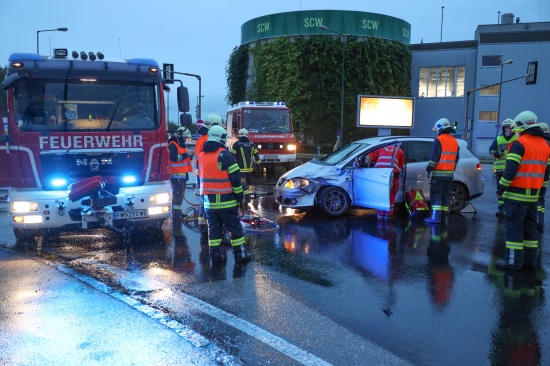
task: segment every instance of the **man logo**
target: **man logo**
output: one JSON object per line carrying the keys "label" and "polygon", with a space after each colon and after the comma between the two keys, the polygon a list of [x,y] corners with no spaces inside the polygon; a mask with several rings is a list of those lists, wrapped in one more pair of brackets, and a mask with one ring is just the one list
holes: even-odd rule
{"label": "man logo", "polygon": [[267,145],[268,149],[271,149],[269,150],[273,149],[273,145],[274,144],[270,143]]}

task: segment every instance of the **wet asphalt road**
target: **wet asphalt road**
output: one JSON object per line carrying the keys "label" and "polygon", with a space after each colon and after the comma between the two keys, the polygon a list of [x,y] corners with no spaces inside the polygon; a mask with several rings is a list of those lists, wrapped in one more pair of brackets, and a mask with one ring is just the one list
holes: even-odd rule
{"label": "wet asphalt road", "polygon": [[[34,243],[7,242],[8,246],[53,258],[68,264],[108,283],[115,283],[124,291],[146,303],[155,306],[193,329],[247,364],[317,364],[354,365],[377,364],[454,365],[504,364],[521,358],[525,364],[550,364],[549,307],[545,299],[546,277],[550,262],[546,243],[550,240],[550,225],[542,238],[541,269],[525,274],[507,274],[494,270],[493,261],[504,254],[504,226],[494,215],[496,204],[491,166],[483,165],[487,193],[472,202],[476,213],[451,214],[446,225],[430,226],[404,218],[395,222],[378,224],[371,210],[357,210],[342,218],[330,219],[319,214],[299,213],[278,207],[270,193],[276,178],[257,178],[253,188],[258,194],[253,206],[255,211],[277,221],[281,228],[275,232],[247,234],[247,244],[252,246],[254,261],[245,266],[235,267],[229,247],[227,265],[219,267],[210,266],[206,239],[193,224],[172,227],[174,223],[167,222],[164,230],[123,240],[114,234],[100,230],[88,233],[65,233],[59,236],[38,238]],[[199,202],[189,191],[188,201]],[[116,269],[124,271],[123,281]]]}

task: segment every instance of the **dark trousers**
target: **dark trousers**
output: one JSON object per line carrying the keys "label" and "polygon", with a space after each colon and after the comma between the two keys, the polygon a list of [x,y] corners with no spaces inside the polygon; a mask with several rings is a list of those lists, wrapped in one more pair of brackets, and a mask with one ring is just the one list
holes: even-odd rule
{"label": "dark trousers", "polygon": [[[498,190],[499,182],[503,174],[502,170],[497,172],[495,172],[496,186],[496,187]],[[498,198],[498,204],[500,208],[500,205],[504,205],[504,199],[502,198]]]}
{"label": "dark trousers", "polygon": [[220,246],[224,233],[224,226],[231,234],[231,246],[238,246],[244,244],[244,236],[242,226],[238,216],[238,208],[233,208],[235,209],[219,211],[206,209],[205,212],[208,225],[208,242],[210,247],[216,246]]}
{"label": "dark trousers", "polygon": [[522,249],[525,247],[534,248],[538,248],[538,240],[539,236],[537,228],[537,203],[519,203],[516,201],[505,200],[506,219],[505,223],[506,227],[506,247],[510,249]]}
{"label": "dark trousers", "polygon": [[444,212],[448,212],[451,195],[452,187],[452,180],[439,180],[436,178],[432,178],[430,185],[430,199],[432,206],[432,210],[440,210]]}
{"label": "dark trousers", "polygon": [[249,189],[249,185],[251,180],[251,173],[249,172],[240,172],[240,179],[243,190],[243,193],[245,197],[247,203],[251,201],[251,193]]}
{"label": "dark trousers", "polygon": [[172,185],[173,192],[172,205],[177,209],[181,209],[181,207],[184,197],[186,185],[186,183],[188,179],[188,175],[187,173],[185,178],[179,177],[178,178],[172,177],[171,176],[170,181]]}

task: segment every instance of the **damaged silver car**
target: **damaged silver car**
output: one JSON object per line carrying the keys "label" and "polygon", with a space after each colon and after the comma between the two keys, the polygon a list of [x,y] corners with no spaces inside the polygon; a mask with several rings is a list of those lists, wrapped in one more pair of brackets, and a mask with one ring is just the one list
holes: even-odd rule
{"label": "damaged silver car", "polygon": [[[421,189],[429,201],[430,181],[425,170],[429,161],[434,138],[384,136],[365,139],[354,142],[320,159],[314,159],[284,174],[277,182],[274,193],[276,201],[283,206],[296,209],[306,209],[317,208],[330,216],[341,216],[351,207],[390,210],[390,183],[393,178],[393,168],[373,168],[368,162],[368,154],[387,145],[398,144],[404,152],[405,166],[400,176],[399,190],[396,199],[396,205],[404,203],[404,193],[412,189]],[[457,212],[464,208],[469,201],[483,194],[485,185],[481,172],[480,160],[468,149],[466,141],[458,139],[460,149],[459,160],[454,176],[450,207],[450,212]]]}

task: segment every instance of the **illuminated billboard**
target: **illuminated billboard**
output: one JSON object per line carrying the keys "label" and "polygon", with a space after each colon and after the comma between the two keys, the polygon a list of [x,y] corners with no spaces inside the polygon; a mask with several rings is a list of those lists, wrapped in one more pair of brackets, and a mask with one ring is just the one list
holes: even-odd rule
{"label": "illuminated billboard", "polygon": [[358,95],[357,122],[357,127],[388,128],[413,128],[414,116],[414,98],[410,97],[396,97],[382,96]]}

